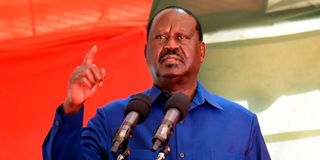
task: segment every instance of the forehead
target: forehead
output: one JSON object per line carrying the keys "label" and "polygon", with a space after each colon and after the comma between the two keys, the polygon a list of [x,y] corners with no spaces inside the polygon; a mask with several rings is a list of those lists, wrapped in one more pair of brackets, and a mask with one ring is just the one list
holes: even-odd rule
{"label": "forehead", "polygon": [[196,30],[196,20],[190,15],[184,11],[180,9],[175,9],[171,8],[161,11],[158,15],[157,14],[153,21],[150,29],[152,33],[152,31],[165,30],[169,28],[174,28],[182,30]]}

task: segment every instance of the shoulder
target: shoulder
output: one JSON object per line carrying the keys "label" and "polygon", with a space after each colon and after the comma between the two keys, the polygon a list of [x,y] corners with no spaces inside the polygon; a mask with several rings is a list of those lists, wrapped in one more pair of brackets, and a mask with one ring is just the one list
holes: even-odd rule
{"label": "shoulder", "polygon": [[255,114],[239,104],[232,101],[226,98],[219,95],[213,93],[209,91],[199,82],[198,83],[197,92],[210,104],[215,107],[220,109],[226,112],[243,114],[249,116],[254,116]]}
{"label": "shoulder", "polygon": [[98,111],[100,111],[110,114],[115,115],[113,114],[121,115],[119,114],[124,114],[124,111],[129,102],[132,98],[135,95],[141,93],[145,93],[143,94],[149,95],[149,90],[145,90],[147,91],[140,92],[133,94],[129,95],[128,97],[116,100],[113,101],[109,103],[98,109]]}
{"label": "shoulder", "polygon": [[89,120],[87,127],[95,128],[96,129],[101,128],[99,129],[104,128],[102,132],[105,132],[108,137],[112,137],[115,132],[122,122],[125,117],[124,112],[125,114],[125,109],[130,100],[134,94],[122,99],[115,100],[101,107],[96,110],[96,114]]}
{"label": "shoulder", "polygon": [[100,108],[98,108],[97,112],[103,112],[105,114],[110,115],[108,116],[117,115],[123,115],[124,113],[124,111],[132,96],[131,94],[129,97],[116,100],[113,101],[108,103],[102,107]]}
{"label": "shoulder", "polygon": [[224,113],[235,118],[236,117],[243,118],[247,118],[251,119],[256,117],[255,113],[254,113],[246,108],[235,102],[224,97],[209,92],[208,95],[214,102],[222,108]]}

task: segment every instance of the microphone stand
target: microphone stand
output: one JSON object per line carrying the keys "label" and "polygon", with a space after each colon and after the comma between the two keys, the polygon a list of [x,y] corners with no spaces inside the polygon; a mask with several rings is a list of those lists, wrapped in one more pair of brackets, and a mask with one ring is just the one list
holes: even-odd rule
{"label": "microphone stand", "polygon": [[129,148],[128,147],[128,139],[130,139],[126,137],[131,137],[132,135],[132,131],[133,130],[129,129],[124,138],[123,141],[120,141],[123,143],[119,143],[119,141],[116,141],[120,139],[116,139],[112,148],[112,152],[116,153],[115,152],[115,147],[117,151],[119,148],[121,151],[122,152],[118,155],[117,160],[124,160],[130,156],[131,152]]}
{"label": "microphone stand", "polygon": [[165,160],[165,159],[170,152],[170,148],[169,145],[166,144],[161,150],[158,155],[156,159],[157,160]]}
{"label": "microphone stand", "polygon": [[173,132],[172,126],[170,126],[168,130],[167,128],[168,136],[159,137],[157,137],[161,139],[156,139],[154,140],[152,150],[155,151],[159,148],[161,148],[160,152],[159,152],[157,157],[156,160],[165,160],[165,159],[170,152],[171,150],[168,144],[169,138],[171,134],[172,136]]}
{"label": "microphone stand", "polygon": [[[118,155],[117,160],[124,160],[130,156],[131,152],[129,148],[128,147],[128,140],[131,136],[132,138],[132,128],[129,128],[127,131],[127,132],[120,131],[119,133],[117,130],[117,134],[114,136],[113,141],[112,152],[115,153],[119,150],[121,150],[121,153]],[[118,134],[120,135],[122,136],[118,136]]]}
{"label": "microphone stand", "polygon": [[117,160],[124,160],[128,157],[130,156],[131,152],[129,148],[127,148],[122,152],[124,153],[120,153],[117,158]]}

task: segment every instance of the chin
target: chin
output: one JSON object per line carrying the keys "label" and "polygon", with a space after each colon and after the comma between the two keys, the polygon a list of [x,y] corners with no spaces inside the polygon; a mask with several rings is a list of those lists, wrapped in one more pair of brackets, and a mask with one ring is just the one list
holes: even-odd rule
{"label": "chin", "polygon": [[182,77],[183,73],[182,71],[178,70],[172,70],[168,71],[160,72],[158,75],[159,78],[166,78],[164,79],[171,78],[175,78]]}

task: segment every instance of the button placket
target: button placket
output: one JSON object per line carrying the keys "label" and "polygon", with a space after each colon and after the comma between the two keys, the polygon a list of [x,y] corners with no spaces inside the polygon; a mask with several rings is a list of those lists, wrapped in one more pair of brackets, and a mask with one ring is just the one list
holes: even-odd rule
{"label": "button placket", "polygon": [[180,152],[179,155],[180,158],[184,158],[185,156],[186,155],[182,152]]}
{"label": "button placket", "polygon": [[179,121],[176,127],[176,131],[177,137],[176,135],[177,143],[177,155],[178,159],[185,159],[186,155],[186,153],[183,140],[184,138],[183,139],[184,129],[184,124],[186,119]]}

